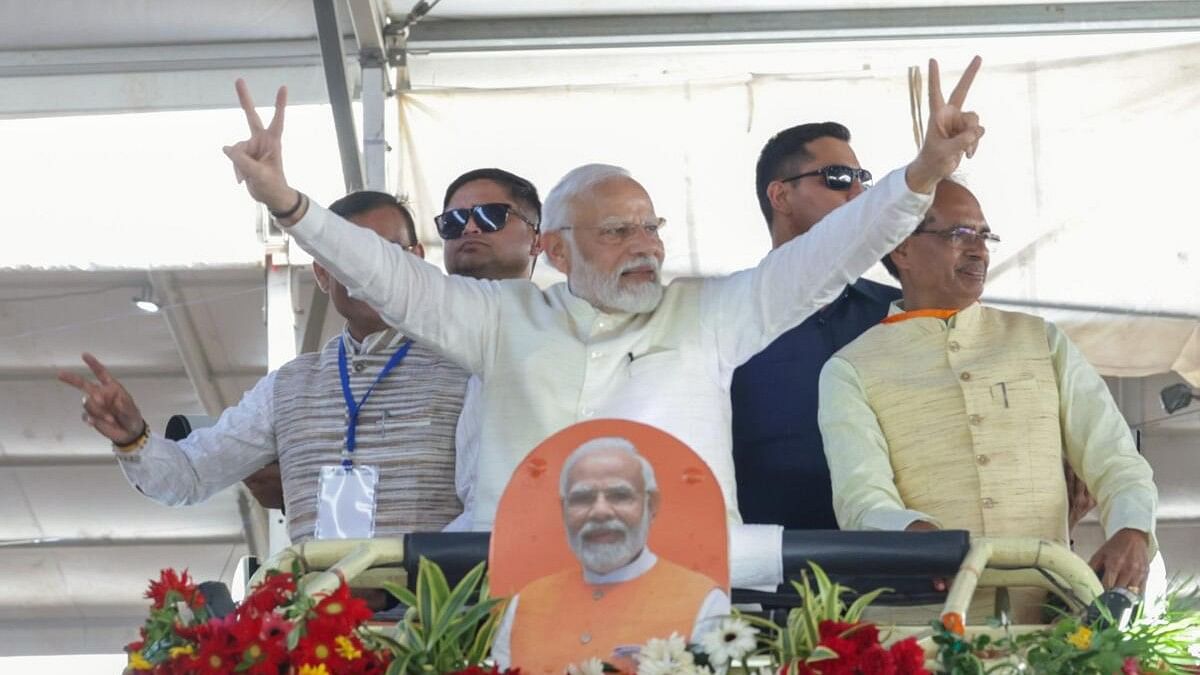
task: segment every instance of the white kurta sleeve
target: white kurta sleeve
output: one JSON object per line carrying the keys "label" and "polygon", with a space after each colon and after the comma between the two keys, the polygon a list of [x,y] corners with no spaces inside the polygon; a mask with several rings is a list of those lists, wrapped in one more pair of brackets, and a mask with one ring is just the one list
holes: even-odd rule
{"label": "white kurta sleeve", "polygon": [[903,167],[889,174],[874,187],[830,213],[809,231],[769,253],[756,267],[706,283],[704,302],[709,305],[702,314],[717,334],[718,351],[723,367],[730,371],[760,352],[780,335],[800,323],[818,309],[836,298],[846,285],[856,280],[886,254],[890,252],[914,230],[930,204],[933,197],[908,190]]}
{"label": "white kurta sleeve", "polygon": [[153,435],[144,447],[132,453],[113,449],[126,479],[143,494],[161,503],[173,506],[199,503],[277,459],[277,450],[273,419],[273,390],[275,375],[274,370],[259,381],[254,388],[245,393],[237,405],[224,411],[212,427],[194,430],[187,438],[177,442]]}
{"label": "white kurta sleeve", "polygon": [[1063,445],[1069,463],[1097,500],[1106,537],[1111,537],[1120,529],[1130,528],[1146,532],[1150,539],[1152,557],[1157,550],[1155,524],[1158,495],[1150,465],[1138,452],[1131,432],[1102,378],[1060,329],[1046,321],[1047,338],[1058,382]]}
{"label": "white kurta sleeve", "polygon": [[857,373],[851,364],[835,355],[824,366],[820,375],[818,419],[830,472],[834,511],[840,527],[847,530],[903,530],[912,522],[923,521],[942,527],[938,521],[926,514],[906,508],[896,486],[886,439],[867,398]]}
{"label": "white kurta sleeve", "polygon": [[346,287],[351,297],[365,301],[377,310],[385,321],[408,336],[433,348],[472,373],[484,372],[486,360],[491,353],[499,318],[501,283],[529,283],[479,280],[461,276],[448,276],[436,267],[365,228],[357,226],[316,204],[311,203],[304,217],[288,229],[297,242]]}

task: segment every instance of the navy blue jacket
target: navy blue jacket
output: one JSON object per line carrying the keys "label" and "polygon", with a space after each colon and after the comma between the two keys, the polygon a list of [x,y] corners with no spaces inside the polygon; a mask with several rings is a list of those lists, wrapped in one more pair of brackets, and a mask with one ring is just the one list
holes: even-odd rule
{"label": "navy blue jacket", "polygon": [[828,305],[782,336],[734,372],[731,385],[733,450],[738,488],[739,509],[745,523],[778,523],[789,529],[838,529],[832,505],[829,471],[817,420],[819,373],[830,356],[884,318],[891,303],[902,295],[898,289],[860,278]]}

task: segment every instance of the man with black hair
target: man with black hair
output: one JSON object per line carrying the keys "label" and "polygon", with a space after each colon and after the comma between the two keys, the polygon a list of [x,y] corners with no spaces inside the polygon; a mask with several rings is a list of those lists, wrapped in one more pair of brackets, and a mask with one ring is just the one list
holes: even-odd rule
{"label": "man with black hair", "polygon": [[[540,248],[540,223],[542,206],[536,187],[525,178],[499,168],[479,168],[464,173],[448,185],[443,202],[443,213],[436,218],[439,234],[444,240],[444,264],[448,273],[481,279],[530,279]],[[482,423],[482,386],[478,376],[472,375],[468,381],[463,408],[456,430],[455,487],[464,509],[461,516],[447,526],[446,530],[459,531],[470,529]],[[504,227],[505,221],[512,221],[513,227]]]}
{"label": "man with black hair", "polygon": [[[97,381],[64,371],[59,378],[83,391],[84,420],[112,442],[121,467],[130,483],[152,499],[168,505],[195,504],[251,475],[265,465],[278,460],[290,538],[297,543],[314,537],[318,515],[318,482],[324,468],[341,466],[348,457],[353,465],[375,467],[373,532],[378,536],[396,536],[405,532],[439,530],[462,511],[454,489],[454,436],[468,374],[423,345],[415,343],[386,325],[374,309],[353,297],[319,263],[314,263],[315,280],[347,322],[342,334],[329,341],[320,352],[301,355],[267,375],[234,406],[226,410],[212,427],[196,430],[179,443],[152,434],[131,395],[93,355],[83,354]],[[363,190],[332,203],[331,210],[414,255],[424,256],[407,206],[389,194]],[[350,415],[341,375],[359,411]]]}
{"label": "man with black hair", "polygon": [[[439,235],[444,239],[444,261],[447,272],[480,279],[529,279],[540,248],[539,239],[541,204],[535,185],[523,178],[499,168],[482,168],[466,172],[450,183],[445,193],[442,214],[437,218]],[[495,227],[497,216],[513,220],[518,227]]]}
{"label": "man with black hair", "polygon": [[[731,387],[733,448],[740,508],[745,522],[781,524],[789,529],[838,529],[832,505],[829,473],[817,421],[819,371],[830,356],[886,316],[890,302],[900,297],[900,290],[861,278],[846,286],[838,297],[782,336],[734,372]],[[826,215],[864,192],[872,175],[862,168],[851,146],[849,129],[836,122],[802,124],[779,132],[763,146],[756,168],[756,193],[775,249],[807,232]]]}

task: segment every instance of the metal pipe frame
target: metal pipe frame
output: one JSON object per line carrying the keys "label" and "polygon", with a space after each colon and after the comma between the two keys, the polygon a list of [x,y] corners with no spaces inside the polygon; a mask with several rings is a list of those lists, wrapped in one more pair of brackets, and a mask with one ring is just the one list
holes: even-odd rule
{"label": "metal pipe frame", "polygon": [[241,534],[229,534],[227,535],[205,535],[157,537],[45,537],[0,542],[0,551],[19,549],[71,548],[115,548],[138,547],[173,547],[195,545],[245,545],[245,540]]}
{"label": "metal pipe frame", "polygon": [[[410,52],[475,52],[562,49],[729,45],[860,40],[948,38],[1200,30],[1200,5],[1192,0],[1153,0],[1142,2],[1090,2],[1051,4],[1001,4],[977,6],[921,7],[751,12],[627,15],[574,17],[542,17],[426,20],[412,27],[407,41]],[[404,18],[393,13],[393,20]]]}
{"label": "metal pipe frame", "polygon": [[351,102],[351,97],[346,75],[346,65],[342,47],[342,32],[334,0],[313,0],[313,4],[327,89],[334,120],[346,192],[361,190],[364,185],[364,171],[361,153],[358,146],[356,129]]}

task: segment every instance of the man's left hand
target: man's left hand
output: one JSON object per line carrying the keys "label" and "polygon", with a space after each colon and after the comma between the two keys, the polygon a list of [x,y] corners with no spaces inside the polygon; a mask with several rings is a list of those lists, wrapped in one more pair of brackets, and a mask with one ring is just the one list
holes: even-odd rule
{"label": "man's left hand", "polygon": [[1136,593],[1142,592],[1148,575],[1149,557],[1149,537],[1147,533],[1136,529],[1126,528],[1118,531],[1096,552],[1089,562],[1093,570],[1103,575],[1101,580],[1105,589],[1124,587]]}

